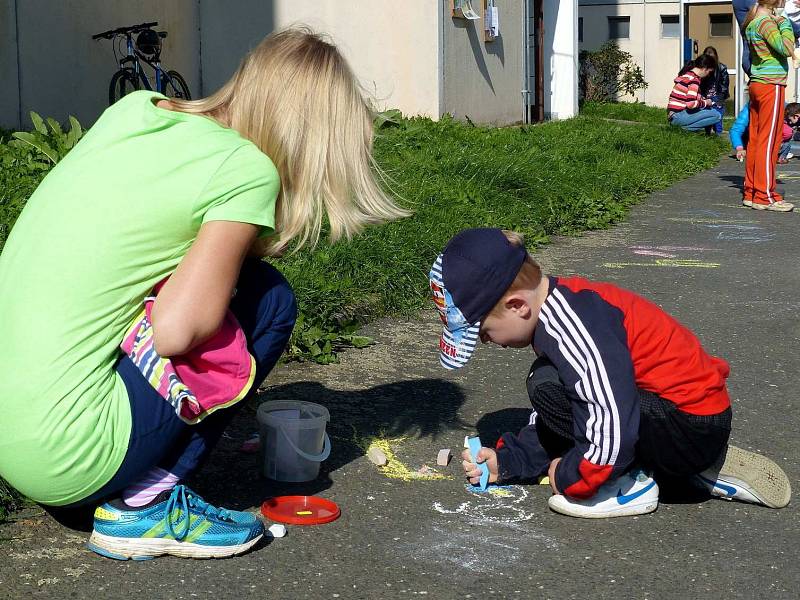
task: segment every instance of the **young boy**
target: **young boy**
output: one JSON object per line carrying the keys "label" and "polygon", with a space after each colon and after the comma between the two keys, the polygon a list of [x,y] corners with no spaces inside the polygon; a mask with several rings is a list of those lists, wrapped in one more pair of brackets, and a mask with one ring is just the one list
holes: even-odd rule
{"label": "young boy", "polygon": [[786,104],[784,114],[784,120],[782,132],[782,142],[779,152],[778,163],[785,164],[794,156],[791,152],[792,142],[795,133],[795,129],[800,121],[800,103],[792,103]]}
{"label": "young boy", "polygon": [[[497,229],[467,229],[453,237],[433,265],[430,276],[433,297],[445,326],[440,342],[440,363],[448,369],[463,367],[479,341],[520,348],[531,345],[537,356],[526,380],[533,409],[530,423],[516,435],[505,433],[495,449],[481,448],[476,460],[488,464],[491,482],[532,478],[546,474],[555,493],[548,502],[553,511],[577,517],[598,518],[649,513],[657,508],[659,489],[650,473],[693,478],[716,496],[758,503],[777,508],[787,505],[790,497],[789,481],[778,466],[767,458],[727,445],[732,413],[725,383],[729,370],[727,363],[706,353],[694,335],[653,303],[611,284],[543,275],[538,264],[529,256],[519,235]],[[477,483],[480,471],[465,451],[463,465],[470,482]]]}

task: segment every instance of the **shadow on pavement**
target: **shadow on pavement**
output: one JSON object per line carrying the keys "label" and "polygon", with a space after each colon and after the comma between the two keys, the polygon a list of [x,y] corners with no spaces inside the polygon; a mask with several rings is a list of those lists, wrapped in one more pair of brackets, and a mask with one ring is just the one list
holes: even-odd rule
{"label": "shadow on pavement", "polygon": [[310,482],[288,483],[269,480],[260,475],[259,455],[247,455],[237,452],[241,442],[252,434],[256,427],[254,409],[238,416],[228,431],[230,440],[225,440],[191,484],[212,504],[240,510],[256,507],[268,497],[283,495],[314,495],[332,487],[331,474],[365,454],[365,449],[357,442],[375,437],[388,438],[404,436],[435,439],[454,429],[466,429],[470,426],[458,418],[458,412],[465,400],[464,392],[455,384],[441,379],[421,379],[393,383],[360,390],[335,390],[313,381],[298,382],[270,388],[260,397],[264,400],[289,400],[313,402],[327,407],[331,416],[327,431],[332,440],[331,456],[322,463],[318,478]]}

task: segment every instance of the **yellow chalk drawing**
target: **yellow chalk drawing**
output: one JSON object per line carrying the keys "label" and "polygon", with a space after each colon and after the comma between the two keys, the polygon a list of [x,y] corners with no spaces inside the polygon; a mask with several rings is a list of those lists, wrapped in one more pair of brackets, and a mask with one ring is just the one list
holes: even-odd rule
{"label": "yellow chalk drawing", "polygon": [[501,497],[514,497],[513,493],[507,489],[505,489],[498,487],[491,487],[487,490],[490,495]]}
{"label": "yellow chalk drawing", "polygon": [[620,269],[628,267],[655,267],[700,268],[716,268],[720,266],[720,263],[704,262],[692,259],[658,259],[653,262],[642,263],[626,262],[616,262],[602,263],[602,267]]}
{"label": "yellow chalk drawing", "polygon": [[383,452],[387,459],[387,465],[377,468],[382,474],[389,478],[407,481],[452,480],[452,476],[441,474],[430,468],[424,473],[412,470],[399,460],[392,449],[392,445],[397,445],[405,440],[406,437],[386,438],[381,435],[374,437],[359,437],[354,430],[353,441],[366,453],[373,447],[377,447]]}

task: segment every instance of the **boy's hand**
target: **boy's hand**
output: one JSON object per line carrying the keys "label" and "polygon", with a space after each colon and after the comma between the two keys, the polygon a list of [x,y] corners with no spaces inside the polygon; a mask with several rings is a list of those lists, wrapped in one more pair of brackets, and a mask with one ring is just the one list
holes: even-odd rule
{"label": "boy's hand", "polygon": [[555,484],[555,476],[556,468],[561,459],[560,457],[553,460],[550,464],[548,471],[548,476],[551,487],[555,495],[561,493],[557,488]]}
{"label": "boy's hand", "polygon": [[745,159],[746,155],[746,149],[742,148],[737,148],[736,151],[736,156],[737,160],[741,162]]}
{"label": "boy's hand", "polygon": [[[482,447],[477,455],[477,463],[486,463],[489,471],[489,482],[492,483],[496,482],[498,478],[498,466],[496,453],[493,449]],[[465,475],[474,486],[479,483],[481,471],[476,464],[472,462],[472,458],[469,450],[465,449],[462,453],[462,465],[465,471]]]}

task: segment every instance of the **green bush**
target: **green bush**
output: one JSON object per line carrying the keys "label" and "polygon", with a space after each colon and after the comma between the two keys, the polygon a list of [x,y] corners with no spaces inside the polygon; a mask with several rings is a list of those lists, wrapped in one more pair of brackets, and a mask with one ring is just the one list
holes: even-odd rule
{"label": "green bush", "polygon": [[34,131],[0,135],[0,251],[3,246],[13,225],[27,200],[49,169],[66,155],[83,135],[82,127],[74,117],[69,116],[70,128],[65,132],[57,121],[51,118],[45,121],[35,112],[29,113],[34,126]]}
{"label": "green bush", "polygon": [[647,88],[648,84],[645,80],[641,68],[634,62],[631,54],[620,49],[616,41],[612,40],[607,42],[596,51],[580,51],[579,56],[579,93],[582,101],[608,102],[616,100],[622,95],[633,96],[638,90]]}

